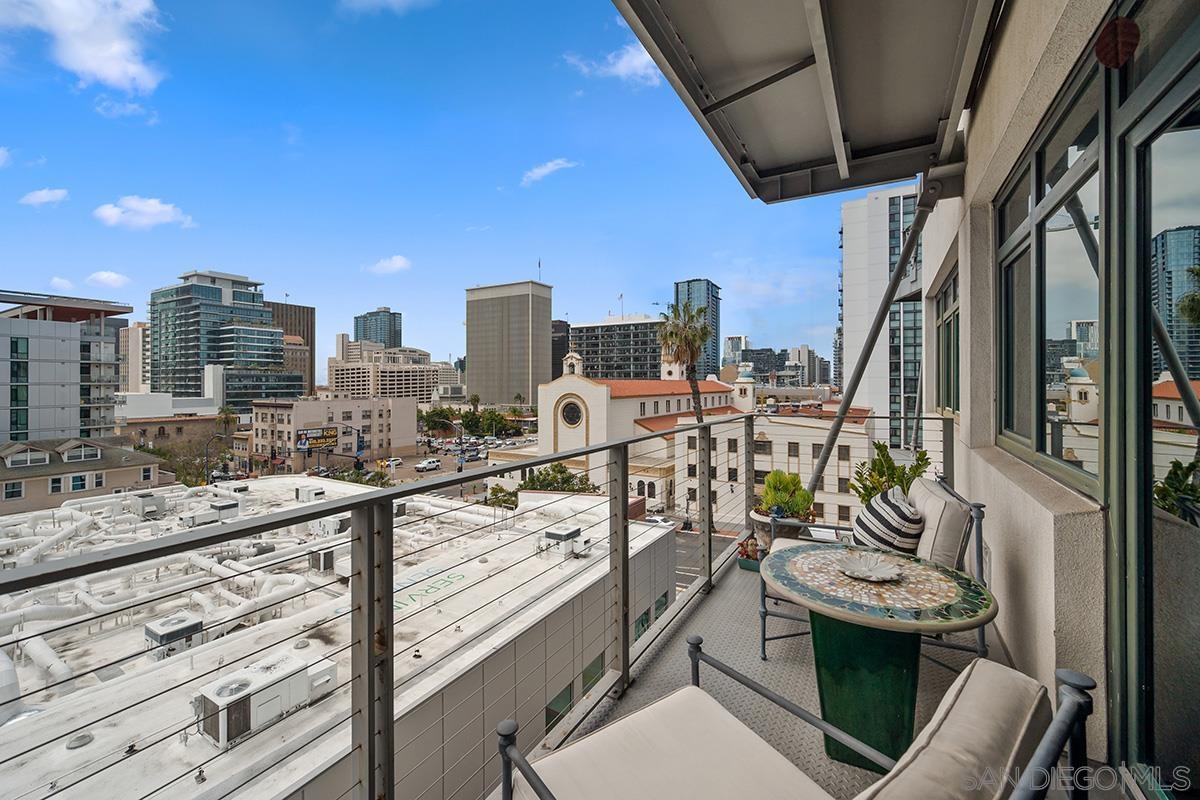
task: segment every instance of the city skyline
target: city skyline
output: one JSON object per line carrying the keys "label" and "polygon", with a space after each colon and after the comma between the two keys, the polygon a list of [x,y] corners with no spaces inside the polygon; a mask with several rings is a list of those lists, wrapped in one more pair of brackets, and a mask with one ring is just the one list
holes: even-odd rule
{"label": "city skyline", "polygon": [[[266,283],[269,299],[318,307],[314,360],[321,379],[337,333],[352,330],[353,316],[381,304],[405,313],[406,342],[442,357],[466,350],[460,293],[471,286],[540,278],[556,287],[555,318],[597,320],[620,308],[650,312],[672,299],[674,282],[701,274],[723,287],[722,326],[765,342],[807,341],[827,350],[835,324],[838,208],[845,195],[760,211],[748,202],[691,118],[607,2],[525,9],[442,2],[394,11],[361,12],[334,1],[297,9],[283,3],[263,3],[256,18],[236,27],[237,4],[213,4],[202,14],[188,4],[167,2],[110,34],[132,44],[117,64],[64,65],[55,60],[57,35],[32,26],[7,29],[0,38],[8,53],[0,95],[19,122],[0,136],[0,258],[35,277],[22,289],[107,298],[134,306],[130,320],[146,320],[149,293],[185,271],[208,270],[254,275]],[[439,30],[461,29],[468,59],[431,72]],[[486,45],[497,31],[521,31],[532,45],[495,60]],[[483,70],[496,82],[521,84],[527,90],[498,106],[494,90],[469,78]],[[671,186],[671,215],[661,214],[662,186]],[[431,121],[414,130],[410,118]],[[633,129],[638,137],[607,135]]]}

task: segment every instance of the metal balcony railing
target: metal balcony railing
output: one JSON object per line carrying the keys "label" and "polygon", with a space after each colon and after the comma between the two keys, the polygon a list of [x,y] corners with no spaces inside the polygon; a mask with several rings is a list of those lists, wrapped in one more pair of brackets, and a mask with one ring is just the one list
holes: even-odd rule
{"label": "metal balcony railing", "polygon": [[[349,494],[272,512],[295,478],[271,478],[214,488],[157,490],[181,522],[170,531],[156,501],[136,494],[71,500],[54,519],[70,524],[50,533],[43,517],[0,517],[0,544],[10,543],[0,576],[0,762],[8,797],[95,796],[212,798],[299,793],[325,797],[487,797],[500,773],[494,726],[509,717],[521,722],[521,749],[535,754],[564,742],[605,696],[622,694],[640,657],[692,602],[704,598],[750,525],[758,471],[770,464],[754,445],[793,422],[785,416],[729,415],[638,437],[372,490],[327,481]],[[480,483],[564,463],[590,486],[559,493],[523,493],[515,510],[485,504]],[[694,523],[695,533],[629,518],[640,482]],[[695,494],[716,502],[686,503],[686,466],[696,462]],[[710,479],[714,463],[736,471],[737,481]],[[952,444],[940,461],[952,465]],[[844,466],[834,457],[831,476]]]}

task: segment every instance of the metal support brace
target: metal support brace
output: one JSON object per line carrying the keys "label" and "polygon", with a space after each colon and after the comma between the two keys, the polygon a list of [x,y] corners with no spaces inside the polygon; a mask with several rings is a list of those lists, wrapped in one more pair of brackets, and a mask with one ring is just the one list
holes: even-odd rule
{"label": "metal support brace", "polygon": [[615,640],[616,652],[611,659],[614,667],[621,675],[614,689],[619,698],[630,684],[630,653],[631,643],[630,620],[630,587],[628,513],[628,446],[622,445],[608,449],[609,542],[610,564],[609,572],[612,603],[612,622],[616,630]]}
{"label": "metal support brace", "polygon": [[698,442],[698,463],[697,467],[698,483],[697,501],[701,540],[702,573],[705,577],[702,591],[709,592],[712,587],[712,566],[713,498],[711,484],[712,454],[712,430],[710,425],[697,430]]}
{"label": "metal support brace", "polygon": [[[973,531],[975,577],[979,582],[984,582],[984,548],[982,529],[985,512],[985,504],[973,502],[969,504]],[[976,627],[977,653],[980,658],[987,658],[988,652],[986,637],[986,625]]]}
{"label": "metal support brace", "polygon": [[744,433],[741,445],[744,453],[744,469],[742,477],[742,482],[744,487],[745,509],[745,529],[753,532],[753,523],[751,514],[756,504],[755,489],[754,429],[754,417],[747,417],[744,421]]}
{"label": "metal support brace", "polygon": [[955,465],[954,460],[954,417],[945,415],[942,419],[942,472],[947,483],[953,488],[955,483],[954,476]]}
{"label": "metal support brace", "polygon": [[870,328],[860,356],[847,383],[843,388],[842,399],[807,487],[810,492],[815,492],[839,435],[878,338],[887,320],[891,306],[911,260],[925,224],[941,193],[941,181],[931,180],[924,184],[924,191],[920,194],[912,223],[906,234],[898,261],[892,272]]}
{"label": "metal support brace", "polygon": [[354,765],[359,797],[363,800],[389,800],[394,797],[393,611],[392,598],[393,537],[392,530],[392,501],[353,509],[352,514],[352,562],[354,571],[351,580],[353,645],[352,649],[352,700],[355,713],[352,718]]}

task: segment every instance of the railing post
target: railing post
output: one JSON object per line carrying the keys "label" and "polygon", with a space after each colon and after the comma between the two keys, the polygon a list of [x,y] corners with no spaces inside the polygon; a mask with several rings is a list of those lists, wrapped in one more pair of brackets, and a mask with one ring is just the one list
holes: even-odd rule
{"label": "railing post", "polygon": [[755,469],[754,446],[754,416],[747,416],[744,421],[744,432],[742,444],[744,455],[744,467],[743,476],[745,511],[745,530],[750,531],[754,530],[751,514],[755,506]]}
{"label": "railing post", "polygon": [[713,508],[711,484],[712,448],[711,425],[707,425],[697,430],[698,442],[698,465],[697,469],[698,481],[697,501],[698,505],[698,519],[700,523],[702,567],[705,578],[702,591],[709,592],[712,587],[712,554]]}
{"label": "railing post", "polygon": [[359,789],[358,796],[364,800],[394,797],[393,613],[392,600],[392,502],[386,502],[355,508],[352,512],[352,562],[354,569],[351,579],[352,617],[352,701],[355,714],[351,717],[355,775]]}
{"label": "railing post", "polygon": [[621,445],[608,449],[608,484],[610,531],[609,541],[610,561],[610,589],[612,593],[612,621],[616,628],[615,642],[617,649],[614,660],[621,676],[615,688],[618,696],[622,695],[630,683],[630,651],[631,643],[630,620],[630,590],[628,512],[628,445]]}
{"label": "railing post", "polygon": [[955,485],[954,472],[955,467],[954,460],[954,418],[948,415],[942,417],[942,429],[941,433],[942,443],[942,473],[947,483],[953,489]]}

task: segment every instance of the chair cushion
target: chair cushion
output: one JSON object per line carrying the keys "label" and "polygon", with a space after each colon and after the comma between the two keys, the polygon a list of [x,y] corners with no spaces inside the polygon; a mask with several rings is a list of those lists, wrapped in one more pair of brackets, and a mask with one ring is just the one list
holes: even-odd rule
{"label": "chair cushion", "polygon": [[971,525],[970,507],[953,496],[935,481],[918,477],[911,485],[908,495],[909,504],[917,509],[925,520],[925,527],[920,539],[916,553],[919,557],[953,568],[960,567],[967,543],[967,535]]}
{"label": "chair cushion", "polygon": [[857,516],[854,522],[853,541],[858,545],[907,554],[916,554],[925,522],[918,510],[909,504],[900,487],[894,487],[888,491],[877,495],[869,500],[866,506]]}
{"label": "chair cushion", "polygon": [[[976,659],[955,679],[930,720],[888,774],[854,798],[858,800],[955,800],[966,797],[999,799],[1007,798],[1012,791],[1011,777],[1028,763],[1053,716],[1046,689],[1033,678],[986,659]],[[982,776],[994,777],[994,782],[979,783]]]}
{"label": "chair cushion", "polygon": [[[536,761],[532,766],[559,800],[690,800],[739,798],[788,798],[792,800],[831,800],[830,795],[701,689],[689,685]],[[533,791],[518,773],[514,781],[514,798],[537,800]]]}

